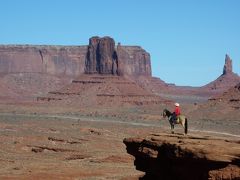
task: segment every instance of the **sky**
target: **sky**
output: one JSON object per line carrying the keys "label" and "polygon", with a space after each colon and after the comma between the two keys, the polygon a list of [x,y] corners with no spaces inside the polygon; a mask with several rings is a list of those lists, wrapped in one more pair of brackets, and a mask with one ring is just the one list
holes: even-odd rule
{"label": "sky", "polygon": [[0,2],[0,44],[15,44],[80,45],[87,45],[89,37],[96,36],[110,36],[115,39],[116,43],[121,42],[122,45],[138,45],[145,49],[151,56],[152,74],[168,83],[173,83],[179,85],[202,86],[216,79],[222,72],[225,58],[225,54],[229,54],[233,62],[233,72],[240,74],[240,0],[134,0],[40,0],[6,0]]}

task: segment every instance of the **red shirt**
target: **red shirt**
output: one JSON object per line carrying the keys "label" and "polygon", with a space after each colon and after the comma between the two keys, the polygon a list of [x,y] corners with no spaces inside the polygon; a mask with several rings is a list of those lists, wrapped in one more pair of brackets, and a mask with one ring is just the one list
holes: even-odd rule
{"label": "red shirt", "polygon": [[175,112],[176,116],[180,115],[180,108],[179,107],[175,107]]}

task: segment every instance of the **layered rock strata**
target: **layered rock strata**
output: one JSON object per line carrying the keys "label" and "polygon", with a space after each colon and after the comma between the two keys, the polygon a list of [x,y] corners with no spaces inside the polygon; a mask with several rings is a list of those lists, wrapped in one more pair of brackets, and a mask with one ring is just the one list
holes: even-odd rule
{"label": "layered rock strata", "polygon": [[133,81],[121,76],[109,75],[100,75],[95,74],[91,75],[83,75],[78,78],[73,80],[72,83],[58,90],[49,92],[46,97],[38,97],[37,100],[40,101],[47,101],[54,102],[58,101],[57,103],[61,102],[62,105],[74,104],[77,106],[110,106],[135,105],[139,106],[142,105],[154,105],[163,103],[166,101],[158,96],[148,92]]}
{"label": "layered rock strata", "polygon": [[84,69],[86,56],[87,46],[45,46],[23,45],[2,45],[0,48],[0,73],[4,74],[17,73],[40,73],[53,75],[57,75],[76,76],[84,73]]}
{"label": "layered rock strata", "polygon": [[95,73],[102,74],[108,74],[134,76],[142,75],[151,76],[151,68],[150,55],[145,50],[138,46],[121,46],[119,43],[116,47],[114,40],[109,37],[105,37],[101,38],[97,37],[90,38],[88,46],[58,46],[36,45],[0,45],[0,74],[19,73],[39,73],[55,75],[74,76],[78,76],[85,73],[91,74]]}
{"label": "layered rock strata", "polygon": [[113,39],[109,37],[100,38],[98,37],[92,37],[94,38],[90,38],[89,43],[87,55],[86,64],[86,68],[85,72],[90,74],[94,73],[105,74],[112,74],[116,75],[117,74],[118,66],[118,60],[117,53],[115,50],[115,43]]}
{"label": "layered rock strata", "polygon": [[221,180],[234,179],[236,180],[240,178],[240,149],[239,151],[240,141],[232,141],[221,139],[208,138],[209,136],[204,137],[188,136],[187,137],[174,135],[160,134],[162,135],[155,135],[145,138],[128,138],[123,141],[127,148],[127,152],[135,157],[134,165],[136,166],[136,169],[146,173],[142,179],[161,179],[170,180],[174,179],[183,180],[207,180],[209,179],[214,180],[216,179]]}

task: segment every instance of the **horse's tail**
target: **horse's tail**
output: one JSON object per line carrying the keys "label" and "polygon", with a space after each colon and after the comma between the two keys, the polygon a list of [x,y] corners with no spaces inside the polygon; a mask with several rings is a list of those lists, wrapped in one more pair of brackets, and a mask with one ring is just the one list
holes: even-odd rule
{"label": "horse's tail", "polygon": [[188,132],[188,121],[186,117],[185,120],[185,126],[184,124],[185,130],[185,134],[189,133]]}

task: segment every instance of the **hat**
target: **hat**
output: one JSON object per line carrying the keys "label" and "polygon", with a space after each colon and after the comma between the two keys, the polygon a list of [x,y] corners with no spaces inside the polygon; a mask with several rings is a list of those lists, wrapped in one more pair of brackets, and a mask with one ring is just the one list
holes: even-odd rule
{"label": "hat", "polygon": [[179,105],[179,103],[175,103],[174,105],[178,107]]}

